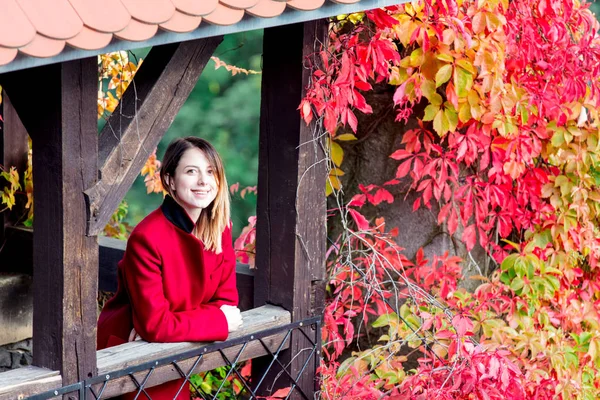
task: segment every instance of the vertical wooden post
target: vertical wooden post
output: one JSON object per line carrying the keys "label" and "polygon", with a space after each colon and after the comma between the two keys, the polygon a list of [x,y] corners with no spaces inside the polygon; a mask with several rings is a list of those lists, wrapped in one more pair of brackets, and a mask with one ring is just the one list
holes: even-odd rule
{"label": "vertical wooden post", "polygon": [[86,237],[86,226],[89,218],[84,190],[96,183],[98,170],[97,129],[97,58],[93,58],[55,64],[14,73],[1,77],[0,82],[7,90],[23,123],[32,137],[33,149],[33,175],[35,211],[33,248],[34,252],[34,271],[33,275],[34,295],[33,349],[34,365],[62,371],[63,384],[71,384],[94,375],[96,371],[96,344],[98,249],[97,236]]}
{"label": "vertical wooden post", "polygon": [[[289,25],[266,29],[264,35],[257,212],[257,275],[255,279],[255,307],[268,303],[282,306],[292,312],[292,321],[298,321],[322,313],[324,291],[326,231],[326,207],[325,190],[326,168],[322,144],[319,140],[314,138],[314,125],[308,126],[301,120],[297,109],[309,81],[310,71],[303,66],[305,59],[320,50],[321,43],[327,43],[327,21],[311,21],[303,24]],[[292,376],[296,378],[310,352],[307,348],[312,347],[300,333],[292,335],[290,347],[280,359],[283,364],[291,363]],[[312,399],[315,373],[314,363],[309,363],[299,382],[303,391]],[[258,377],[264,367],[259,360],[254,360],[254,375]],[[290,386],[290,382],[284,376],[276,383],[276,387]],[[286,46],[281,46],[280,37],[286,37]]]}
{"label": "vertical wooden post", "polygon": [[[0,164],[8,170],[11,167],[16,167],[22,179],[27,166],[27,141],[28,135],[15,110],[9,98],[3,90],[2,97],[1,111],[2,119],[0,131]],[[15,213],[4,212],[0,218],[0,249],[2,249],[6,239],[5,231],[5,227],[15,220]],[[7,268],[14,268],[13,260],[3,259],[3,265],[0,270]],[[17,212],[22,212],[22,206],[17,205]]]}

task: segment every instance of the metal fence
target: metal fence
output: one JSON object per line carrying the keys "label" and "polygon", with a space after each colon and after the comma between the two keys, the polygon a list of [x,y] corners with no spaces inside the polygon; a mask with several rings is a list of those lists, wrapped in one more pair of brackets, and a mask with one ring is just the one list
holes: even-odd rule
{"label": "metal fence", "polygon": [[[153,400],[147,389],[151,386],[153,373],[161,367],[170,366],[178,373],[180,384],[175,398],[188,386],[193,397],[201,399],[222,399],[224,389],[231,390],[231,382],[235,381],[236,388],[234,397],[244,399],[256,399],[266,394],[268,387],[286,386],[290,388],[285,399],[292,397],[312,400],[314,387],[304,388],[298,383],[310,362],[315,363],[315,371],[319,364],[321,344],[321,317],[314,317],[309,319],[254,333],[228,341],[211,343],[193,350],[175,355],[93,377],[77,383],[29,397],[32,400],[42,400],[60,397],[65,398],[73,397],[82,400],[101,400],[116,395],[106,395],[111,384],[133,382],[136,389],[127,396],[142,400]],[[205,357],[214,353],[219,354],[226,368],[220,370],[220,386],[208,391],[204,385],[199,385],[197,374]],[[290,371],[290,363],[284,364],[280,359],[281,353],[285,351],[292,335],[302,335],[309,346],[304,350],[309,353],[303,356],[304,361],[300,370],[293,377]],[[260,376],[251,376],[242,372],[244,353],[251,342],[259,342],[267,353],[262,358],[261,364],[266,366]],[[267,344],[265,339],[279,334],[282,338],[279,345]],[[234,357],[226,355],[224,351],[236,346],[240,346]],[[274,385],[273,378],[281,380],[279,385]]]}

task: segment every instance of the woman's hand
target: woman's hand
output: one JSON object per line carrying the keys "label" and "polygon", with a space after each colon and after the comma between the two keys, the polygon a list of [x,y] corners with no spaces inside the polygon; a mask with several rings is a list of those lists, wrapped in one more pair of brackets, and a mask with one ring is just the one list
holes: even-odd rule
{"label": "woman's hand", "polygon": [[224,314],[227,320],[228,326],[228,332],[233,332],[237,330],[241,327],[243,322],[240,310],[237,307],[229,305],[222,305],[220,308]]}

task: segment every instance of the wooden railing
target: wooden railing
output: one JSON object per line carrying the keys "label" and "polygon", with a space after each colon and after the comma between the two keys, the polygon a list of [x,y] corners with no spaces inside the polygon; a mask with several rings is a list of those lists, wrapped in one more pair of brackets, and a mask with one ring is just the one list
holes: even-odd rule
{"label": "wooden railing", "polygon": [[135,391],[140,383],[144,382],[144,389],[172,380],[181,378],[180,370],[187,374],[203,372],[228,364],[227,360],[234,360],[238,363],[242,361],[268,355],[288,348],[289,344],[291,320],[289,312],[279,307],[267,305],[251,310],[243,312],[243,327],[230,335],[227,341],[210,343],[193,342],[169,343],[150,343],[140,340],[97,351],[98,376],[81,383],[63,388],[60,372],[34,367],[28,367],[0,373],[0,400],[9,400],[30,398],[43,399],[76,391],[89,393],[87,398],[93,399],[97,396],[104,399]]}

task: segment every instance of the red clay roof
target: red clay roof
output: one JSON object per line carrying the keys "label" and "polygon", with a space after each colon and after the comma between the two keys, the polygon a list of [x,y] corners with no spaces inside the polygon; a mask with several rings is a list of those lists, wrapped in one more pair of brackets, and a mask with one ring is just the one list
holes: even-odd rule
{"label": "red clay roof", "polygon": [[[36,58],[54,57],[62,52],[67,46],[84,50],[100,50],[109,44],[112,40],[145,41],[155,36],[159,30],[181,33],[194,31],[201,24],[211,24],[221,26],[233,25],[241,21],[245,15],[258,18],[271,18],[279,16],[288,8],[305,11],[315,10],[323,6],[326,0],[63,0],[0,0],[0,66],[11,63],[19,53]],[[357,3],[361,0],[327,0],[345,4]]]}

